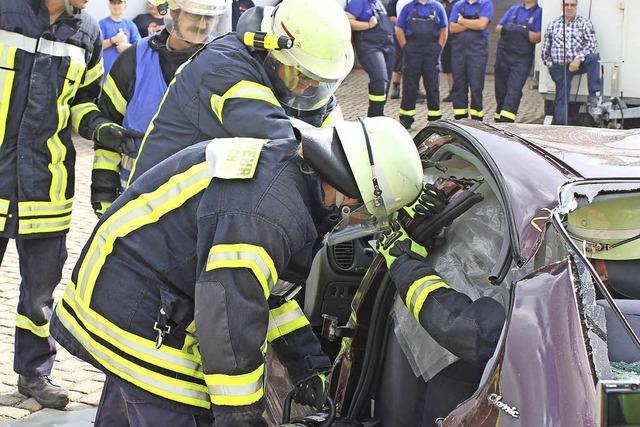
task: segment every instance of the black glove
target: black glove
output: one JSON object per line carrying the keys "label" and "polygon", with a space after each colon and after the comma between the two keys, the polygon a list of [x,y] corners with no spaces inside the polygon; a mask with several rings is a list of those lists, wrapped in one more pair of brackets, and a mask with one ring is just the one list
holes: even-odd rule
{"label": "black glove", "polygon": [[100,148],[104,148],[124,154],[129,155],[136,152],[135,138],[139,139],[144,137],[144,133],[139,132],[134,130],[125,128],[113,122],[104,122],[98,126],[95,130],[92,138]]}
{"label": "black glove", "polygon": [[102,202],[92,202],[92,207],[97,217],[100,218],[106,211],[110,206],[113,202],[104,201],[100,201]]}
{"label": "black glove", "polygon": [[377,245],[378,252],[384,257],[387,267],[390,268],[397,258],[405,254],[415,259],[422,260],[428,255],[427,249],[423,246],[411,240],[406,231],[396,222],[392,227],[393,229],[382,236]]}
{"label": "black glove", "polygon": [[443,192],[432,184],[424,184],[423,188],[421,192],[414,203],[403,208],[405,214],[414,219],[424,218],[428,218],[443,212],[447,205],[447,201]]}
{"label": "black glove", "polygon": [[328,393],[328,383],[325,374],[317,374],[301,382],[296,386],[296,390],[294,398],[295,402],[300,404],[314,407],[319,410],[322,409],[327,399]]}

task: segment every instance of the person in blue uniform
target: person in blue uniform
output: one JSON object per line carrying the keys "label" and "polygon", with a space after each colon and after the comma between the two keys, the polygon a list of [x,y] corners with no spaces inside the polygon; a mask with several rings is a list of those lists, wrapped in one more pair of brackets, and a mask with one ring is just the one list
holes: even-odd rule
{"label": "person in blue uniform", "polygon": [[109,5],[110,15],[99,21],[103,42],[102,46],[105,71],[105,76],[109,71],[119,54],[141,38],[137,26],[129,19],[124,16],[126,5],[126,0],[109,0]]}
{"label": "person in blue uniform", "polygon": [[403,7],[397,21],[396,28],[396,35],[400,45],[404,51],[404,79],[399,117],[400,121],[405,128],[409,129],[413,123],[416,112],[415,108],[420,79],[423,79],[426,91],[428,114],[428,121],[441,119],[439,81],[439,66],[440,54],[447,40],[448,32],[448,22],[444,7],[435,0],[415,0]]}
{"label": "person in blue uniform", "polygon": [[[493,16],[494,10],[492,0],[459,0],[452,8],[450,19],[450,31],[452,35],[452,72],[454,80],[452,98],[455,119],[465,118],[469,116],[473,119],[482,120],[484,116],[483,107],[483,93],[488,54],[488,26]],[[469,90],[472,95],[469,103]]]}
{"label": "person in blue uniform", "polygon": [[369,77],[368,96],[369,100],[368,117],[383,115],[395,56],[394,28],[384,6],[380,0],[351,0],[345,8],[354,35],[355,47],[357,58]]}
{"label": "person in blue uniform", "polygon": [[535,45],[541,41],[541,32],[542,10],[538,5],[537,0],[525,0],[522,4],[513,6],[504,14],[496,28],[496,32],[500,35],[497,50],[495,66],[495,85],[496,107],[494,118],[496,122],[515,122],[522,95],[522,90],[525,84],[533,63],[535,50]]}

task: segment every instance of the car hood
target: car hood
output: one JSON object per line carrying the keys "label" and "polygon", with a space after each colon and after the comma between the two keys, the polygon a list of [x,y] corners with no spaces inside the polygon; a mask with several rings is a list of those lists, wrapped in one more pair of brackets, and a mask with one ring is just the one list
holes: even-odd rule
{"label": "car hood", "polygon": [[624,178],[640,178],[640,131],[615,130],[559,126],[512,124],[492,125],[470,120],[448,123],[444,126],[458,128],[474,137],[469,141],[474,144],[492,166],[502,184],[512,216],[512,221],[516,234],[516,249],[519,264],[523,264],[535,254],[543,235],[543,231],[552,209],[558,205],[559,189],[568,182],[583,179]]}

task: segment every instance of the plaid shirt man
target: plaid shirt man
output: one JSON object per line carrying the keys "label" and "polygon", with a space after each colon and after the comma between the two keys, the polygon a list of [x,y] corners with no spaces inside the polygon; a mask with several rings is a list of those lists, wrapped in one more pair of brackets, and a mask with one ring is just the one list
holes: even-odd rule
{"label": "plaid shirt man", "polygon": [[[553,21],[548,27],[544,35],[542,47],[542,59],[545,65],[550,66],[553,64],[566,65],[576,58],[583,62],[585,58],[588,54],[597,53],[597,41],[595,31],[592,22],[587,18],[580,16],[576,16],[575,19],[567,24],[564,30],[564,19],[560,17]],[[566,54],[565,51],[565,43],[563,43],[563,35],[566,35]]]}

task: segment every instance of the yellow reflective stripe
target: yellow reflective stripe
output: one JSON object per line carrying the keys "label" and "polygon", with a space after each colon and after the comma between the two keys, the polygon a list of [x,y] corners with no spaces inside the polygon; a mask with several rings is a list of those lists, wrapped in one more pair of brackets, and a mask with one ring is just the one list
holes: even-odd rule
{"label": "yellow reflective stripe", "polygon": [[441,110],[428,110],[427,116],[428,115],[430,117],[437,116],[441,116],[442,114]]}
{"label": "yellow reflective stripe", "polygon": [[295,300],[291,300],[274,309],[269,311],[269,325],[267,335],[267,341],[270,342],[285,335],[310,324],[308,320]]}
{"label": "yellow reflective stripe", "polygon": [[219,244],[212,247],[209,252],[206,267],[206,271],[224,268],[246,268],[252,271],[262,287],[265,298],[268,298],[272,289],[276,282],[278,277],[276,269],[272,259],[265,249],[259,246],[248,244]]}
{"label": "yellow reflective stripe", "polygon": [[499,112],[495,112],[493,117],[496,121],[497,120],[501,118],[501,116]]}
{"label": "yellow reflective stripe", "polygon": [[467,115],[468,113],[468,109],[464,108],[460,109],[453,109],[454,115]]}
{"label": "yellow reflective stripe", "polygon": [[14,69],[16,52],[18,48],[16,46],[6,45],[7,42],[2,35],[5,31],[0,30],[0,146],[2,146],[6,130],[9,107],[15,73]]}
{"label": "yellow reflective stripe", "polygon": [[21,34],[4,30],[0,30],[0,44],[9,47],[16,49],[20,49],[27,52],[31,53],[35,53],[38,40],[35,38],[28,37]]}
{"label": "yellow reflective stripe", "polygon": [[88,303],[99,273],[108,255],[112,252],[114,244],[117,239],[125,236],[134,231],[157,221],[166,214],[180,207],[187,201],[201,192],[210,184],[211,178],[206,161],[195,165],[180,174],[174,175],[152,192],[141,194],[135,199],[129,201],[105,220],[97,230],[82,261],[78,273],[78,288],[81,301]]}
{"label": "yellow reflective stripe", "polygon": [[415,116],[416,112],[416,110],[415,109],[409,110],[400,109],[398,113],[402,116],[407,116],[411,117]]}
{"label": "yellow reflective stripe", "polygon": [[96,149],[94,155],[93,170],[106,170],[113,171],[119,173],[122,156],[118,153],[109,150],[101,149]]}
{"label": "yellow reflective stripe", "polygon": [[69,215],[58,217],[27,219],[19,218],[18,227],[18,233],[22,235],[27,234],[57,232],[69,229],[71,221],[71,215]]}
{"label": "yellow reflective stripe", "polygon": [[417,280],[409,287],[405,301],[406,306],[416,319],[419,320],[419,314],[428,295],[437,289],[450,287],[438,276],[436,275],[430,275]]}
{"label": "yellow reflective stripe", "polygon": [[369,101],[376,102],[385,102],[386,100],[386,95],[380,95],[370,94],[368,95]]}
{"label": "yellow reflective stripe", "polygon": [[103,76],[104,72],[104,63],[102,58],[100,58],[99,62],[92,68],[86,71],[83,81],[80,87],[82,88],[88,86]]}
{"label": "yellow reflective stripe", "polygon": [[66,287],[63,294],[63,299],[71,308],[77,317],[84,325],[84,329],[98,336],[105,341],[125,352],[139,359],[164,368],[200,379],[202,378],[201,359],[193,354],[186,353],[181,350],[164,345],[158,349],[154,340],[147,339],[125,330],[112,322],[78,300],[73,285]]}
{"label": "yellow reflective stripe", "polygon": [[10,201],[6,199],[0,199],[0,215],[5,215],[8,213]]}
{"label": "yellow reflective stripe", "polygon": [[100,111],[94,103],[90,102],[78,104],[71,107],[71,119],[72,129],[77,133],[79,133],[79,127],[83,119],[89,112],[94,111]]}
{"label": "yellow reflective stripe", "polygon": [[469,109],[469,112],[471,116],[478,117],[482,117],[484,116],[484,112],[480,110],[481,111],[474,109]]}
{"label": "yellow reflective stripe", "polygon": [[333,126],[339,122],[345,121],[344,119],[341,107],[338,104],[324,119],[320,127],[324,127],[324,128]]}
{"label": "yellow reflective stripe", "polygon": [[257,369],[249,373],[236,375],[216,374],[205,374],[204,377],[209,389],[212,404],[224,406],[243,406],[251,404],[258,401],[264,395],[264,374],[265,368],[263,363]]}
{"label": "yellow reflective stripe", "polygon": [[516,114],[508,111],[506,110],[502,110],[500,115],[503,117],[510,119],[514,121],[516,120]]}
{"label": "yellow reflective stripe", "polygon": [[243,80],[234,85],[221,96],[214,94],[211,97],[211,107],[214,113],[220,122],[221,124],[223,121],[223,113],[224,105],[227,100],[235,98],[242,99],[250,99],[267,102],[276,106],[280,107],[280,104],[270,88],[259,83]]}
{"label": "yellow reflective stripe", "polygon": [[91,336],[66,309],[61,302],[56,305],[56,313],[59,319],[64,326],[93,358],[102,366],[114,374],[151,393],[168,399],[186,404],[210,409],[210,401],[207,387],[201,384],[178,379],[160,374],[150,369],[140,366],[116,353],[95,340]]}
{"label": "yellow reflective stripe", "polygon": [[43,325],[36,325],[32,320],[25,316],[17,313],[16,323],[16,327],[23,329],[28,330],[38,337],[42,338],[46,338],[50,336],[49,327],[49,321]]}
{"label": "yellow reflective stripe", "polygon": [[112,77],[108,74],[103,84],[102,89],[109,99],[115,108],[120,114],[124,116],[126,112],[127,104],[126,100],[119,90],[115,82]]}
{"label": "yellow reflective stripe", "polygon": [[73,199],[66,199],[68,200],[56,201],[23,201],[18,203],[18,213],[20,218],[39,216],[48,216],[59,215],[72,212]]}
{"label": "yellow reflective stripe", "polygon": [[6,218],[1,216],[0,217],[0,232],[3,232],[6,224]]}

